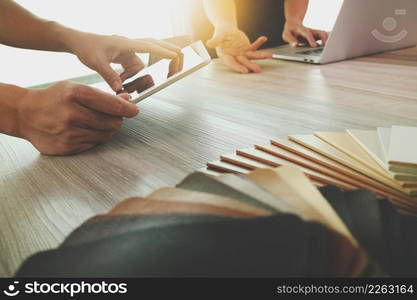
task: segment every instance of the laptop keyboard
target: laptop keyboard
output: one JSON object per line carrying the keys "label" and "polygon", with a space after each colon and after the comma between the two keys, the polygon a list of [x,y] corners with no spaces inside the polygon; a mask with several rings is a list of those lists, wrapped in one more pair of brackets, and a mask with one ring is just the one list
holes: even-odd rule
{"label": "laptop keyboard", "polygon": [[297,54],[313,56],[321,56],[323,52],[324,48],[317,48],[319,49],[314,49],[302,51],[297,52]]}

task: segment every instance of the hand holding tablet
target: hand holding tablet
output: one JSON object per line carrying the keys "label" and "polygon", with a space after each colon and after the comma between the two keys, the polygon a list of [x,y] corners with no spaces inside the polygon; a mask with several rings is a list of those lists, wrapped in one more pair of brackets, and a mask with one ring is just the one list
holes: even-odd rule
{"label": "hand holding tablet", "polygon": [[123,84],[123,89],[118,93],[130,93],[134,103],[137,103],[165,88],[205,66],[211,61],[211,58],[202,42],[198,41],[182,49],[182,54],[173,60],[163,59],[149,66],[138,73]]}

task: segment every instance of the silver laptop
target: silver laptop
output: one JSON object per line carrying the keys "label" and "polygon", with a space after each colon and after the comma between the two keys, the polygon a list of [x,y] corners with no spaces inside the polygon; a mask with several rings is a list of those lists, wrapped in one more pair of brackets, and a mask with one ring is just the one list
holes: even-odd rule
{"label": "silver laptop", "polygon": [[329,37],[327,44],[323,47],[312,48],[306,47],[294,48],[288,45],[273,49],[273,58],[280,59],[291,60],[316,64],[325,64],[357,57],[399,49],[410,47],[417,45],[417,0],[345,0],[340,11],[335,25]]}

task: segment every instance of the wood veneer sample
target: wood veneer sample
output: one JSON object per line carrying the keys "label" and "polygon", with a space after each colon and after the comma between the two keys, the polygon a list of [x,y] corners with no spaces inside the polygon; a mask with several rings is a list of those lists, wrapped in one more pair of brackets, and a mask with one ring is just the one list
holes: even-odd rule
{"label": "wood veneer sample", "polygon": [[345,131],[352,137],[352,139],[357,143],[383,168],[386,170],[388,169],[388,164],[385,155],[384,150],[381,144],[378,134],[377,130],[367,130],[349,129]]}
{"label": "wood veneer sample", "polygon": [[406,194],[405,190],[401,187],[399,183],[394,182],[393,179],[390,179],[368,168],[356,160],[345,154],[319,138],[313,135],[292,135],[288,138],[293,141],[311,149],[323,155],[344,165],[361,173],[366,176],[385,184],[405,194]]}
{"label": "wood veneer sample", "polygon": [[354,141],[347,132],[322,132],[314,134],[336,148],[340,151],[345,153],[358,161],[369,168],[381,175],[383,175],[402,191],[407,194],[413,196],[417,194],[417,191],[403,187],[402,184],[395,180],[392,173],[380,166],[367,152],[363,150],[361,146]]}
{"label": "wood veneer sample", "polygon": [[[382,148],[386,158],[387,164],[388,162],[389,158],[389,150],[391,134],[391,128],[387,128],[379,127],[377,131]],[[410,174],[417,175],[417,169],[409,166],[401,165],[389,165],[388,167],[389,171],[396,173],[403,174]],[[395,174],[394,177],[395,179]]]}
{"label": "wood veneer sample", "polygon": [[250,172],[250,169],[237,166],[235,164],[231,164],[223,161],[216,161],[207,163],[208,170],[213,170],[217,172],[227,173],[238,174],[246,174]]}
{"label": "wood veneer sample", "polygon": [[246,175],[258,184],[277,196],[288,199],[297,206],[299,216],[306,220],[310,220],[319,222],[331,228],[347,237],[356,245],[358,244],[346,226],[331,206],[303,173],[298,168],[288,166],[272,169],[258,169]]}
{"label": "wood veneer sample", "polygon": [[241,155],[222,155],[220,160],[253,170],[260,168],[268,168],[282,166],[293,166],[299,168],[310,178],[316,181],[324,184],[328,184],[335,185],[347,190],[355,190],[356,187],[338,180],[331,177],[297,165],[289,161],[284,160],[279,158],[274,158],[274,162],[270,161],[264,160],[260,162],[255,159],[246,157]]}
{"label": "wood veneer sample", "polygon": [[335,179],[345,183],[350,186],[346,189],[355,188],[363,188],[372,189],[372,186],[361,181],[345,175],[330,168],[328,168],[320,164],[289,151],[277,147],[272,145],[255,145],[256,149],[242,150],[238,150],[238,154],[241,155],[246,156],[250,158],[262,160],[267,160],[271,162],[271,164],[275,162],[276,158],[284,159],[292,162],[300,166],[304,167]]}
{"label": "wood veneer sample", "polygon": [[396,165],[408,167],[415,168],[417,169],[417,127],[392,126],[391,131],[389,147],[388,156],[388,161],[390,165]]}
{"label": "wood veneer sample", "polygon": [[411,188],[407,188],[408,192],[409,195],[413,197],[416,197],[417,195],[417,189],[413,187],[409,187]]}
{"label": "wood veneer sample", "polygon": [[405,184],[403,186],[407,188],[417,188],[417,181],[406,181],[402,182]]}
{"label": "wood veneer sample", "polygon": [[108,213],[108,215],[116,216],[125,215],[133,215],[137,216],[152,215],[183,214],[188,214],[193,215],[197,214],[230,217],[248,218],[268,216],[267,212],[263,213],[259,213],[255,210],[252,212],[248,212],[207,204],[194,203],[177,201],[166,201],[148,198],[130,198],[121,202]]}
{"label": "wood veneer sample", "polygon": [[359,162],[365,166],[385,177],[389,180],[393,180],[392,176],[387,170],[382,167],[357,143],[355,141],[347,132],[316,132],[315,135],[330,145],[334,147],[338,150],[342,152]]}
{"label": "wood veneer sample", "polygon": [[150,194],[146,199],[156,199],[164,201],[168,201],[182,203],[200,204],[213,206],[241,212],[248,215],[259,216],[268,216],[273,215],[269,211],[241,202],[237,200],[213,194],[199,192],[193,191],[177,188],[162,188]]}
{"label": "wood veneer sample", "polygon": [[378,127],[377,130],[377,134],[379,138],[380,145],[382,149],[382,151],[386,162],[387,161],[388,163],[388,156],[389,146],[390,140],[391,128]]}
{"label": "wood veneer sample", "polygon": [[236,155],[237,154],[225,154],[227,155],[223,155],[220,157],[221,161],[227,162],[251,170],[266,168],[276,167],[264,162],[260,162],[252,159]]}
{"label": "wood veneer sample", "polygon": [[393,173],[395,179],[400,181],[403,186],[404,187],[413,185],[417,185],[417,175],[413,174],[399,173]]}
{"label": "wood veneer sample", "polygon": [[398,180],[403,187],[407,188],[417,186],[408,181],[417,181],[417,168],[410,168],[409,166],[395,165],[388,165],[388,156],[389,148],[391,133],[391,128],[378,128],[376,134],[378,138],[379,143],[384,159],[389,171],[393,173],[394,179]]}
{"label": "wood veneer sample", "polygon": [[[234,164],[223,161],[213,161],[215,162],[210,162],[207,164],[209,171],[214,170],[212,171],[217,172],[235,174],[239,174],[244,175],[242,174],[247,174],[252,170],[245,168],[239,167]],[[328,183],[319,182],[319,181],[312,179],[311,178],[311,182],[317,187],[322,187],[328,184]]]}
{"label": "wood veneer sample", "polygon": [[358,172],[301,145],[291,141],[283,139],[276,139],[271,141],[272,145],[255,145],[257,149],[268,153],[294,162],[322,173],[328,175],[358,187],[372,190],[378,195],[383,197],[392,199],[395,202],[400,202],[407,203],[411,200],[403,193],[362,174]]}
{"label": "wood veneer sample", "polygon": [[417,175],[417,168],[409,167],[410,166],[394,165],[389,165],[389,171],[390,171],[394,173],[402,174],[406,174]]}

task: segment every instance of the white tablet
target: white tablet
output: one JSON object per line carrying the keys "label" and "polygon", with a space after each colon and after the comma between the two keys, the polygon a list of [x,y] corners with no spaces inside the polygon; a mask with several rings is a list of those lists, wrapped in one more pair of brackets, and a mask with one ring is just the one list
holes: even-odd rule
{"label": "white tablet", "polygon": [[128,79],[123,85],[125,90],[123,91],[128,93],[132,96],[133,102],[137,103],[158,92],[168,86],[192,73],[209,64],[211,60],[210,56],[202,42],[198,41],[182,49],[182,56],[175,60],[162,59],[146,68],[141,71],[133,77]]}

